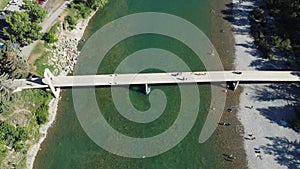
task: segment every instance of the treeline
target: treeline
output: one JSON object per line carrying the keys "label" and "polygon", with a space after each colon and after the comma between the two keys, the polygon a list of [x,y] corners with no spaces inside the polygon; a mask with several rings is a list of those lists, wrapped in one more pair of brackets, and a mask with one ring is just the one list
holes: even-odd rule
{"label": "treeline", "polygon": [[279,52],[283,54],[284,57],[289,57],[293,52],[298,56],[300,56],[300,38],[299,40],[300,32],[300,0],[264,0],[265,4],[255,9],[250,13],[251,31],[253,36],[255,40],[255,44],[257,45],[259,49],[265,58],[273,59],[275,52]]}
{"label": "treeline", "polygon": [[77,21],[80,19],[85,19],[92,13],[90,12],[97,10],[99,7],[100,9],[103,8],[108,2],[108,0],[74,0],[69,6],[70,9],[74,11],[73,13],[65,17],[65,23],[67,23],[67,27],[66,25],[65,27],[72,30],[73,29],[75,29],[76,24],[77,26]]}
{"label": "treeline", "polygon": [[281,28],[289,39],[291,39],[291,44],[293,48],[293,49],[297,56],[300,56],[300,4],[300,0],[265,0],[266,4],[266,6],[270,11],[270,15],[274,17],[278,23]]}
{"label": "treeline", "polygon": [[[48,105],[52,97],[49,92],[41,90],[32,90],[15,93],[11,93],[16,88],[11,84],[14,79],[26,78],[30,76],[27,63],[20,55],[20,51],[19,46],[24,46],[42,38],[43,34],[41,32],[42,28],[39,24],[44,20],[46,13],[37,2],[37,1],[23,0],[24,4],[22,7],[23,10],[19,12],[15,11],[6,16],[7,26],[3,28],[3,33],[7,36],[9,40],[1,40],[4,44],[0,50],[0,114],[5,121],[0,121],[0,162],[6,156],[8,151],[13,152],[13,151],[17,152],[26,153],[26,142],[29,138],[34,136],[35,130],[38,130],[38,126],[45,123],[47,121],[48,113]],[[32,114],[30,121],[29,127],[19,127],[13,119],[12,121],[8,115],[9,114],[20,108],[28,109]]]}
{"label": "treeline", "polygon": [[[288,65],[293,63],[294,58],[291,58],[295,55],[299,65],[300,49],[300,0],[264,0],[262,5],[256,8],[251,12],[249,17],[251,25],[251,32],[254,38],[255,43],[265,58],[273,59],[276,54],[286,60]],[[300,122],[300,105],[295,108],[298,119],[291,121],[292,128],[297,131],[299,130]]]}

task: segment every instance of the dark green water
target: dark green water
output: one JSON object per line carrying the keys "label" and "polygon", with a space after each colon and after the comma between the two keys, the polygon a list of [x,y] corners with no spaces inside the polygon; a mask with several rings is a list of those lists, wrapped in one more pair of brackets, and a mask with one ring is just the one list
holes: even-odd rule
{"label": "dark green water", "polygon": [[[85,134],[78,121],[74,109],[72,99],[72,90],[66,90],[60,103],[60,107],[55,125],[49,131],[49,135],[42,145],[42,149],[38,154],[34,167],[40,169],[49,168],[53,169],[64,168],[62,169],[88,168],[137,169],[142,168],[161,169],[170,168],[179,169],[188,168],[192,169],[197,168],[222,168],[219,161],[223,160],[214,135],[208,141],[203,144],[198,144],[198,138],[203,124],[206,118],[209,107],[210,99],[210,89],[209,85],[199,85],[200,98],[201,102],[196,123],[186,137],[176,146],[170,150],[158,156],[142,159],[135,159],[122,157],[109,153],[98,146]],[[138,12],[161,12],[173,14],[186,19],[196,25],[209,36],[211,34],[210,30],[210,5],[211,1],[207,0],[112,0],[109,4],[93,18],[86,33],[86,38],[107,23],[119,17]],[[98,104],[105,118],[113,128],[127,135],[135,137],[146,137],[153,136],[162,132],[170,127],[178,115],[180,104],[180,93],[177,85],[156,85],[150,87],[153,89],[159,89],[163,91],[167,97],[168,101],[166,108],[162,116],[158,119],[150,123],[144,124],[132,123],[120,115],[114,106],[111,95],[110,87],[98,88],[96,90]],[[176,40],[163,36],[147,34],[131,37],[121,42],[112,49],[106,56],[99,68],[98,74],[113,73],[120,62],[127,56],[136,51],[147,48],[161,48],[172,52],[178,56],[188,64],[191,70],[204,70],[204,67],[196,55],[187,46]],[[132,86],[130,93],[130,101],[137,109],[143,111],[147,110],[150,106],[147,96],[142,93],[143,87],[139,86]],[[175,71],[188,71],[179,66]],[[160,71],[150,69],[145,72],[158,72]],[[127,73],[127,69],[122,71],[117,73]]]}

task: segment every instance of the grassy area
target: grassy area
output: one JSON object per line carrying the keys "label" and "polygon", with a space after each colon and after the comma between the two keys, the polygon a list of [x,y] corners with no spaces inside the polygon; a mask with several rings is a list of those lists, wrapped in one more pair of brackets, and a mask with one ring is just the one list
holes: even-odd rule
{"label": "grassy area", "polygon": [[0,3],[0,10],[3,10],[7,5],[10,0],[1,0]]}
{"label": "grassy area", "polygon": [[6,157],[8,153],[7,154],[7,149],[5,145],[1,144],[0,145],[0,165],[1,163],[5,157]]}
{"label": "grassy area", "polygon": [[38,55],[42,53],[44,51],[45,45],[44,46],[44,41],[39,41],[37,45],[35,47],[31,54],[32,55]]}
{"label": "grassy area", "polygon": [[21,107],[32,112],[32,117],[30,117],[30,123],[24,128],[27,132],[29,137],[29,139],[24,146],[19,152],[23,155],[18,157],[17,162],[15,161],[14,160],[13,163],[8,163],[6,158],[4,163],[3,159],[7,156],[8,152],[8,150],[4,143],[0,143],[0,168],[14,168],[19,169],[26,168],[26,153],[30,146],[35,142],[33,139],[37,140],[39,137],[39,126],[42,119],[44,124],[46,121],[48,115],[49,109],[48,105],[50,101],[53,97],[51,93],[44,90],[39,89],[35,89],[33,90],[25,90],[19,93],[20,95],[17,102],[15,103],[21,102]]}
{"label": "grassy area", "polygon": [[44,71],[47,67],[52,73],[54,71],[55,67],[53,65],[49,65],[47,64],[48,62],[48,57],[49,57],[51,53],[48,51],[44,51],[40,57],[35,60],[36,71],[37,75],[41,76],[42,77],[44,73]]}
{"label": "grassy area", "polygon": [[60,22],[58,22],[52,26],[49,31],[50,33],[52,31],[56,33],[59,33],[59,30]]}
{"label": "grassy area", "polygon": [[30,56],[29,61],[29,66],[30,72],[39,76],[43,76],[44,70],[47,68],[52,71],[55,69],[54,66],[50,65],[48,65],[48,57],[49,57],[51,53],[43,41],[40,41],[35,47]]}

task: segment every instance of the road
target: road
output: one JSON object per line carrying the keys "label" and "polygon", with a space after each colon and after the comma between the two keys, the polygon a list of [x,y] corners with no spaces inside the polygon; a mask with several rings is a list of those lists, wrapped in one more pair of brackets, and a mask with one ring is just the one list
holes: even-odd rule
{"label": "road", "polygon": [[[56,10],[50,11],[51,12],[47,14],[45,19],[44,22],[41,23],[42,28],[42,32],[47,32],[55,23],[55,22],[60,15],[67,9],[68,4],[72,2],[73,1],[66,1],[58,8]],[[35,41],[35,42],[27,46],[22,48],[21,56],[25,59],[27,60],[30,55],[37,44],[37,41]]]}

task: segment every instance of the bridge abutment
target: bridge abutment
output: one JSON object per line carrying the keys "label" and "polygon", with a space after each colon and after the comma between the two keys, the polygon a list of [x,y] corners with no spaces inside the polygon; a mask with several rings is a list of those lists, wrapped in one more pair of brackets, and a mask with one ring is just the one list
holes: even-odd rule
{"label": "bridge abutment", "polygon": [[55,97],[56,98],[60,97],[59,96],[60,90],[60,88],[55,88],[52,83],[52,79],[54,76],[49,69],[45,69],[44,74],[44,83],[46,83],[48,85],[52,92]]}

